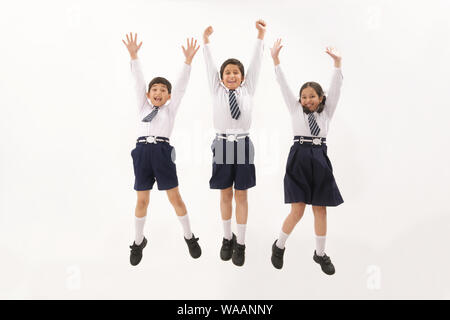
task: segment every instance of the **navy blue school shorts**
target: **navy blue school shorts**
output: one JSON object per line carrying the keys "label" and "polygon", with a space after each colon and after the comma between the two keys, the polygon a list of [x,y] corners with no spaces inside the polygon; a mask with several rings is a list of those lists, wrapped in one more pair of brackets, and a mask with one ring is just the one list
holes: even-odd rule
{"label": "navy blue school shorts", "polygon": [[213,155],[212,172],[212,176],[209,182],[211,189],[226,189],[234,185],[234,188],[238,190],[246,190],[256,185],[256,181],[254,161],[254,147],[252,142],[248,136],[233,142],[223,139],[215,138],[211,147]]}
{"label": "navy blue school shorts", "polygon": [[316,145],[294,142],[290,150],[287,162],[284,180],[284,185],[285,203],[294,203],[301,202],[317,206],[337,206],[344,202],[334,178],[332,166],[327,154],[327,148],[326,144]]}
{"label": "navy blue school shorts", "polygon": [[157,143],[136,143],[136,147],[131,152],[133,163],[135,178],[134,189],[137,191],[151,190],[156,180],[157,184],[159,190],[168,190],[178,186],[178,180],[176,171],[175,158],[175,149],[167,142],[159,142]]}

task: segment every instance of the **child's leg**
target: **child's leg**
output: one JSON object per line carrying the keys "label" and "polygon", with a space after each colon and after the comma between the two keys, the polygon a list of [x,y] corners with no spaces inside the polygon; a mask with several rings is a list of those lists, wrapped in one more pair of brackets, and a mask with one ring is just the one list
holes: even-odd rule
{"label": "child's leg", "polygon": [[140,245],[144,238],[143,231],[145,223],[147,213],[147,209],[149,204],[150,190],[143,191],[137,191],[137,202],[135,210],[135,241],[136,245]]}
{"label": "child's leg", "polygon": [[226,189],[222,189],[220,195],[220,203],[221,215],[223,224],[224,232],[224,238],[228,240],[232,239],[231,223],[232,211],[232,206],[233,192],[232,187]]}
{"label": "child's leg", "polygon": [[316,255],[323,256],[325,252],[325,247],[327,227],[327,212],[325,206],[313,206],[314,218],[314,224],[316,239]]}
{"label": "child's leg", "polygon": [[187,239],[191,239],[192,237],[192,233],[186,207],[180,195],[178,187],[177,187],[167,190],[167,195],[170,202],[174,208],[180,222],[183,228],[184,233],[184,237]]}
{"label": "child's leg", "polygon": [[167,190],[167,195],[170,202],[174,208],[177,216],[183,216],[187,214],[187,210],[185,205],[180,195],[178,187],[177,187]]}
{"label": "child's leg", "polygon": [[245,243],[245,235],[246,227],[248,216],[248,209],[247,190],[235,190],[235,195],[234,193],[236,204],[236,211],[237,233],[237,243],[244,245]]}
{"label": "child's leg", "polygon": [[297,202],[299,203],[292,203],[291,206],[291,212],[286,218],[283,224],[281,232],[276,244],[280,249],[284,249],[285,243],[288,237],[293,230],[296,225],[301,219],[304,213],[305,208],[306,204],[302,202]]}

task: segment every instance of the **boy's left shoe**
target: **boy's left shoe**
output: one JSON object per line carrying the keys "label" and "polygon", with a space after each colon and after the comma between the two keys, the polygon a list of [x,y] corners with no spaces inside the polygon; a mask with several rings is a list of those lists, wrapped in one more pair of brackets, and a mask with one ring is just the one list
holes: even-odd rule
{"label": "boy's left shoe", "polygon": [[317,252],[315,250],[314,253],[313,259],[316,263],[320,264],[321,268],[324,273],[328,275],[332,275],[335,273],[335,269],[334,266],[331,261],[330,257],[328,257],[325,253],[324,256],[319,256],[315,253]]}
{"label": "boy's left shoe", "polygon": [[245,261],[245,250],[246,246],[240,244],[236,242],[235,241],[232,256],[232,261],[234,265],[239,266],[243,266]]}
{"label": "boy's left shoe", "polygon": [[184,238],[188,246],[189,252],[191,256],[195,259],[200,257],[201,255],[201,249],[198,243],[199,238],[195,238],[194,234],[193,233],[191,239],[188,239]]}

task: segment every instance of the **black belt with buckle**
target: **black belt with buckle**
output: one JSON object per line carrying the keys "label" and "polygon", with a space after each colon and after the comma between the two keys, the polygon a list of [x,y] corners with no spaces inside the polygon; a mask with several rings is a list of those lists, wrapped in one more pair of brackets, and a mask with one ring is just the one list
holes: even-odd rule
{"label": "black belt with buckle", "polygon": [[316,137],[309,137],[299,136],[295,136],[293,141],[301,144],[305,144],[318,145],[326,144],[326,138]]}
{"label": "black belt with buckle", "polygon": [[230,142],[236,142],[241,139],[244,139],[250,135],[247,133],[243,133],[245,134],[216,134],[216,137],[220,139],[226,140]]}
{"label": "black belt with buckle", "polygon": [[147,144],[151,143],[155,144],[159,142],[164,142],[169,143],[169,138],[157,136],[142,136],[137,139],[137,143],[142,143]]}

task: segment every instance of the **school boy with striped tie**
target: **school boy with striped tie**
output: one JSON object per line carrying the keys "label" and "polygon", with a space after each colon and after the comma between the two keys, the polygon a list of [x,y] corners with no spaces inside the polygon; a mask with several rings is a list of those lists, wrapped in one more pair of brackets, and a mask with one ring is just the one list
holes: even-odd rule
{"label": "school boy with striped tie", "polygon": [[177,175],[174,160],[175,152],[174,147],[170,145],[169,140],[174,125],[175,117],[189,80],[192,60],[199,48],[195,39],[188,39],[186,48],[182,46],[185,59],[180,76],[173,88],[170,82],[162,77],[156,77],[149,83],[147,91],[141,64],[138,54],[143,42],[137,43],[137,34],[126,35],[127,41],[122,40],[127,48],[131,58],[131,72],[134,80],[138,111],[138,137],[135,148],[131,152],[133,163],[135,178],[134,188],[137,192],[137,202],[135,212],[135,239],[130,248],[130,262],[134,267],[141,261],[147,240],[143,233],[151,190],[156,180],[159,190],[165,190],[169,200],[174,209],[183,229],[185,241],[188,247],[190,255],[194,258],[200,257],[201,249],[198,243],[199,239],[195,237],[191,230],[190,222],[186,207],[179,192]]}
{"label": "school boy with striped tie", "polygon": [[[252,101],[260,71],[263,49],[263,41],[266,30],[266,23],[262,20],[257,20],[256,27],[258,32],[257,39],[247,73],[245,73],[243,64],[238,59],[229,59],[224,62],[219,71],[213,61],[209,38],[213,32],[212,26],[206,28],[203,35],[204,44],[204,56],[206,64],[208,84],[213,99],[213,119],[216,136],[212,145],[213,156],[212,175],[210,182],[210,189],[220,189],[220,203],[221,215],[224,231],[220,256],[222,260],[227,261],[231,259],[236,266],[242,266],[245,261],[245,236],[248,213],[247,190],[256,185],[253,144],[249,136],[253,104]],[[236,204],[237,238],[231,229],[232,204],[233,196]]]}

